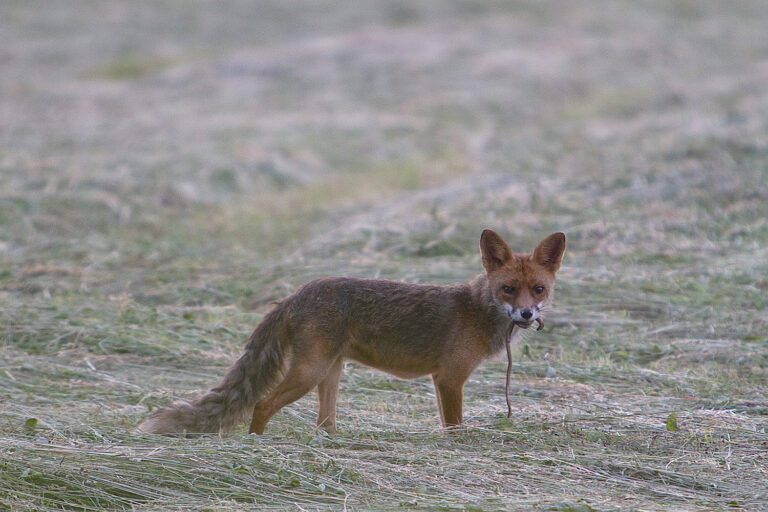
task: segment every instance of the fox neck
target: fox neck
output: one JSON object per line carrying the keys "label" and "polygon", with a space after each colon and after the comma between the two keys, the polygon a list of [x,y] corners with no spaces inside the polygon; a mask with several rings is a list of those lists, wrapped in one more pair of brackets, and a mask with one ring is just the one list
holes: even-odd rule
{"label": "fox neck", "polygon": [[489,347],[489,356],[494,355],[504,349],[512,325],[512,321],[505,311],[503,307],[495,298],[493,294],[486,274],[478,274],[469,284],[473,301],[479,312],[487,332]]}

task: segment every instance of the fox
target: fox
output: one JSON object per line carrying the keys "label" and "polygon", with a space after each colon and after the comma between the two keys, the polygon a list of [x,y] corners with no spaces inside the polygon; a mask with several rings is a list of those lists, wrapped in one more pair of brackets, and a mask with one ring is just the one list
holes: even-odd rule
{"label": "fox", "polygon": [[242,354],[228,370],[220,382],[191,402],[177,401],[157,411],[137,427],[139,432],[169,435],[184,435],[227,432],[251,415],[249,433],[263,434],[270,419],[282,408],[317,388],[318,402],[317,426],[331,433],[336,433],[337,395],[345,360],[352,360],[405,379],[430,375],[433,381],[442,428],[454,429],[462,424],[464,385],[480,363],[504,350],[509,332],[528,329],[537,321],[543,323],[543,315],[553,298],[556,273],[560,268],[566,245],[566,236],[561,232],[553,233],[541,241],[531,253],[514,253],[496,232],[486,228],[481,234],[479,247],[484,271],[467,283],[451,285],[413,284],[387,280],[344,277],[324,277],[311,281],[274,306],[253,331]]}

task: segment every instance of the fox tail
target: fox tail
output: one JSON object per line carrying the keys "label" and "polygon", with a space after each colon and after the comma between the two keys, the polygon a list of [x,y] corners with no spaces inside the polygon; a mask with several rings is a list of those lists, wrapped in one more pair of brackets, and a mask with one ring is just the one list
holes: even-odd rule
{"label": "fox tail", "polygon": [[182,434],[215,433],[227,431],[245,418],[249,410],[275,383],[282,371],[285,358],[285,348],[280,335],[283,323],[283,306],[279,305],[270,312],[253,332],[243,354],[229,369],[220,383],[207,391],[191,402],[177,401],[159,410],[138,426],[138,431],[146,433],[165,434]]}

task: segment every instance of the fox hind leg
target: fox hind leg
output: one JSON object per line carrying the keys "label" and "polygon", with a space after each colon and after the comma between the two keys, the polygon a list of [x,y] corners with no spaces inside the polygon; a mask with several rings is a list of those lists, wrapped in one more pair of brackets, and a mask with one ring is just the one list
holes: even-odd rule
{"label": "fox hind leg", "polygon": [[325,372],[319,373],[316,368],[300,367],[293,367],[286,373],[285,377],[274,389],[269,395],[256,404],[248,433],[262,434],[268,422],[275,413],[285,406],[301,398],[312,390],[324,376]]}
{"label": "fox hind leg", "polygon": [[317,425],[322,428],[331,433],[336,433],[336,403],[340,379],[343,368],[343,358],[339,357],[329,370],[326,376],[318,385],[318,399],[319,405],[318,412]]}
{"label": "fox hind leg", "polygon": [[294,357],[282,380],[277,384],[275,388],[255,405],[249,431],[251,433],[262,434],[270,418],[282,408],[307,394],[321,382],[333,371],[340,371],[339,357],[339,352],[333,344],[320,337],[315,336],[306,338],[307,343],[294,343]]}

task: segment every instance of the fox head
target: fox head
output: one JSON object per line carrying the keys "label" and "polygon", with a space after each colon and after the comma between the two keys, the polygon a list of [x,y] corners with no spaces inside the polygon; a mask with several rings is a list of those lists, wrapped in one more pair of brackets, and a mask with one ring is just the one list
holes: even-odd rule
{"label": "fox head", "polygon": [[552,298],[556,272],[560,267],[566,244],[565,235],[560,232],[552,234],[539,243],[532,254],[513,253],[501,237],[492,230],[486,229],[481,233],[480,248],[483,264],[493,298],[501,307],[506,315],[516,324],[525,328],[530,327],[534,321],[540,318],[542,310]]}

